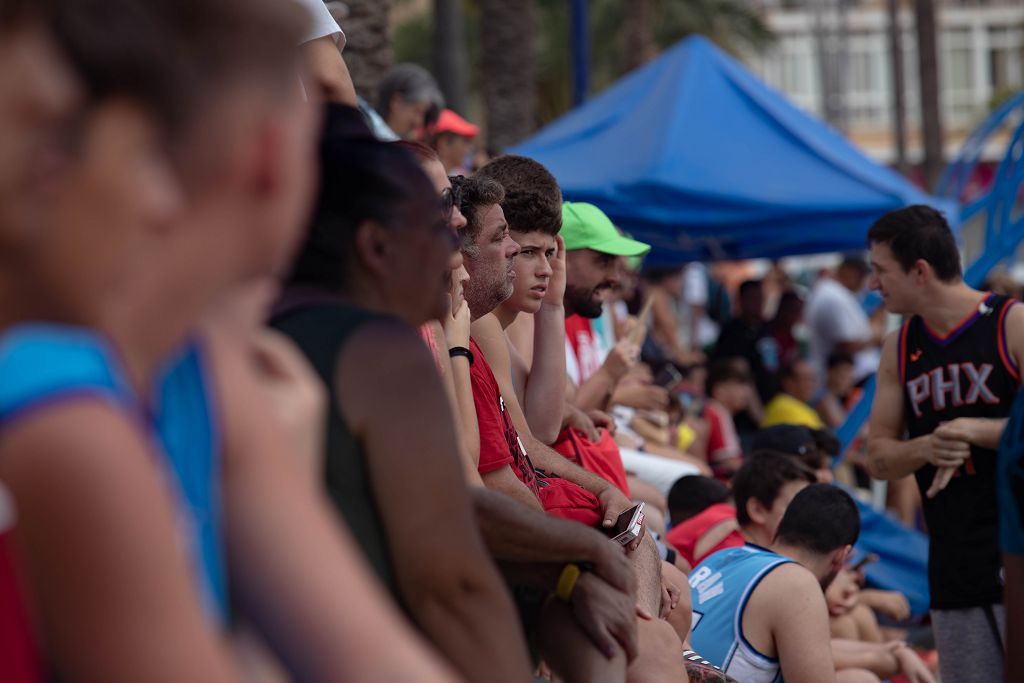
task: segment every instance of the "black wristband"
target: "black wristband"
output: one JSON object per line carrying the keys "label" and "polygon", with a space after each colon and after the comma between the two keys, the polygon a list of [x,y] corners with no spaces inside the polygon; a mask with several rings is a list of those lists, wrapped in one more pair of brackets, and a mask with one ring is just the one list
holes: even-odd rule
{"label": "black wristband", "polygon": [[455,347],[451,347],[448,352],[450,357],[453,358],[457,356],[462,356],[467,358],[471,367],[473,364],[475,359],[473,353],[466,347],[457,346]]}

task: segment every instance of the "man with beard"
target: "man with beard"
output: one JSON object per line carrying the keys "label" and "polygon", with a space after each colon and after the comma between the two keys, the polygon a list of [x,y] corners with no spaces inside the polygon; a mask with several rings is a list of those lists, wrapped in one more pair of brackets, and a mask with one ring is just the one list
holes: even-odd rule
{"label": "man with beard", "polygon": [[566,337],[567,371],[574,384],[579,387],[581,394],[600,393],[609,398],[619,380],[637,359],[639,350],[635,344],[621,342],[605,357],[597,343],[590,321],[601,316],[605,292],[618,285],[620,270],[619,257],[643,256],[649,252],[650,246],[622,236],[604,213],[592,204],[577,202],[564,202],[562,236],[565,242],[567,283],[564,297]]}
{"label": "man with beard", "polygon": [[[490,360],[486,358],[474,339],[470,339],[470,350],[475,360],[472,367],[473,389],[481,435],[481,451],[478,466],[486,486],[504,491],[532,507],[542,507],[550,513],[580,521],[590,526],[611,526],[616,518],[633,504],[615,486],[573,464],[534,438],[524,421],[516,421],[510,410],[522,411],[514,396],[501,396],[496,381],[491,388]],[[469,179],[461,178],[453,184],[462,196],[462,213],[466,216],[467,226],[462,235],[462,249],[471,278],[465,287],[465,296],[474,322],[490,313],[511,296],[515,277],[514,260],[519,252],[519,245],[512,240],[500,203],[504,198],[503,186],[490,179],[482,177]],[[500,403],[501,415],[495,416],[488,402],[481,397],[493,394]],[[492,420],[497,426],[493,445],[486,437]],[[638,538],[630,547],[634,550],[641,544]]]}
{"label": "man with beard", "polygon": [[[526,506],[559,517],[575,520],[589,527],[608,528],[632,503],[614,485],[574,464],[534,438],[527,429],[519,430],[512,414],[521,414],[515,395],[503,395],[488,360],[472,337],[468,349],[451,349],[470,361],[473,396],[478,424],[480,451],[478,467],[485,486],[508,495]],[[465,287],[465,297],[475,321],[490,313],[513,294],[514,261],[521,248],[511,238],[501,205],[505,195],[501,184],[483,176],[452,179],[467,225],[461,235],[463,255],[470,278]],[[628,669],[628,680],[632,682],[674,680],[686,680],[681,643],[668,622],[641,618],[637,624],[639,655]],[[649,615],[661,613],[661,564],[651,538],[640,535],[628,547],[637,579],[637,606]],[[572,563],[561,573],[558,596],[569,603],[573,600],[576,577],[588,575],[587,567]]]}
{"label": "man with beard", "polygon": [[790,683],[823,683],[837,680],[830,652],[828,614],[823,591],[843,565],[859,535],[859,514],[849,494],[828,485],[812,484],[796,495],[783,516],[774,542],[767,548],[750,544],[713,553],[690,574],[693,605],[692,643],[700,653],[730,676],[749,683],[770,683],[784,678]]}

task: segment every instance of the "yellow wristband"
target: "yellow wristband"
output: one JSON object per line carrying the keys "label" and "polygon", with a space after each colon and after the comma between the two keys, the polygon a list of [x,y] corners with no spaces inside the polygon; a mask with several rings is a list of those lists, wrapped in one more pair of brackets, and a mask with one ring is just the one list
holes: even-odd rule
{"label": "yellow wristband", "polygon": [[580,576],[581,572],[579,566],[573,563],[569,563],[563,569],[557,583],[556,592],[558,598],[567,603],[570,601],[575,585]]}

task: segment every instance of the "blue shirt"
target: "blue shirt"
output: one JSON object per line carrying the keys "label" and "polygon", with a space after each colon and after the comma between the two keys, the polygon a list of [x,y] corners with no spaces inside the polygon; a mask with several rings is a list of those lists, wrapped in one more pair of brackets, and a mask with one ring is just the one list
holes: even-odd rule
{"label": "blue shirt", "polygon": [[220,452],[211,394],[198,345],[190,344],[168,363],[158,382],[157,397],[149,412],[129,383],[120,361],[104,338],[91,330],[53,324],[24,324],[8,329],[0,338],[0,428],[24,415],[61,401],[89,396],[106,402],[141,419],[149,428],[165,462],[179,507],[179,523],[186,537],[202,600],[208,617],[222,626],[227,623],[228,605],[222,541]]}
{"label": "blue shirt", "polygon": [[744,635],[742,626],[744,611],[751,595],[764,577],[777,567],[792,562],[788,558],[749,544],[744,546],[722,550],[709,556],[691,572],[689,579],[692,594],[693,616],[691,631],[691,640],[694,650],[732,677],[745,683],[777,683],[783,680],[779,661],[760,652],[750,644]]}
{"label": "blue shirt", "polygon": [[1000,545],[1004,553],[1024,556],[1024,390],[1017,394],[999,444],[997,460],[996,482],[999,517]]}

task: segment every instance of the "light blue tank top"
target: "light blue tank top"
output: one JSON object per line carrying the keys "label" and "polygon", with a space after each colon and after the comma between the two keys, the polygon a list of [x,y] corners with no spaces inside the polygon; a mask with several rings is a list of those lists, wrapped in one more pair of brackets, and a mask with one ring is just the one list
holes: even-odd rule
{"label": "light blue tank top", "polygon": [[221,627],[227,623],[228,605],[223,553],[220,487],[220,453],[211,400],[198,346],[191,343],[168,364],[158,383],[157,396],[149,413],[131,386],[113,349],[99,334],[82,328],[50,324],[26,324],[10,328],[0,336],[0,428],[24,415],[60,401],[86,396],[106,401],[139,419],[148,428],[160,447],[179,507],[179,520],[189,545],[191,557],[207,616]]}
{"label": "light blue tank top", "polygon": [[759,547],[749,545],[722,550],[709,556],[692,571],[689,578],[693,608],[692,643],[694,650],[735,679],[747,683],[778,683],[783,681],[779,660],[760,653],[745,638],[742,627],[743,613],[750,596],[763,577],[779,566],[792,560]]}

